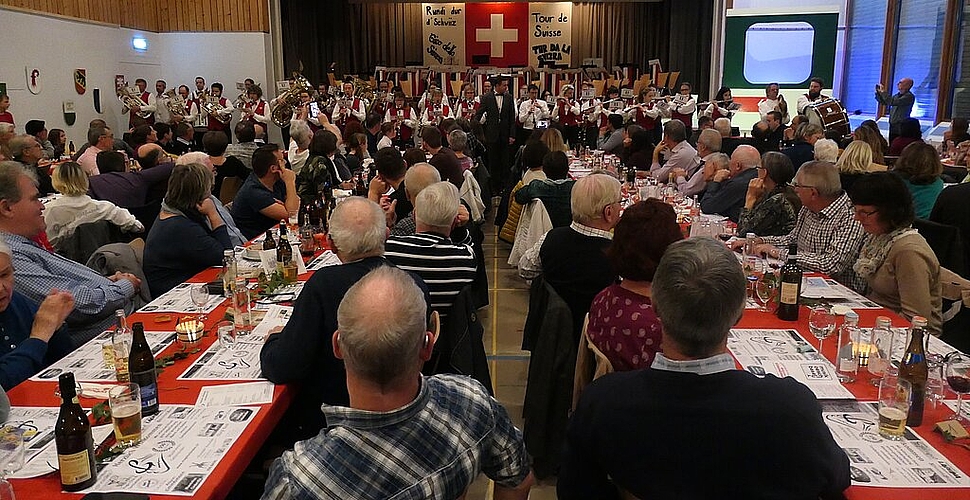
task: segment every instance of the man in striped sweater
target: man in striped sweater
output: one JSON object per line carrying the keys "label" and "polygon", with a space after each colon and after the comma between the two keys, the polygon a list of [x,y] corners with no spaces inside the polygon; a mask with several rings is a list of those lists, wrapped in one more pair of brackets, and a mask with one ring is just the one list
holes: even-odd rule
{"label": "man in striped sweater", "polygon": [[462,289],[473,281],[476,271],[475,255],[470,245],[453,243],[449,236],[457,221],[460,202],[458,189],[450,182],[439,182],[422,189],[414,201],[416,234],[404,236],[393,236],[387,240],[385,247],[385,257],[400,268],[412,272],[422,278],[430,290],[432,309],[445,316]]}

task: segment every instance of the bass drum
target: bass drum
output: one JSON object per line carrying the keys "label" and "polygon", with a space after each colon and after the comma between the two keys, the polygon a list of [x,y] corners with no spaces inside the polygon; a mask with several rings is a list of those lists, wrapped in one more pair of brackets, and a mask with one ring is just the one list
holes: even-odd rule
{"label": "bass drum", "polygon": [[848,137],[851,133],[851,129],[847,112],[840,102],[835,99],[830,99],[809,105],[805,108],[805,112],[810,122],[820,126],[823,130],[828,131],[833,130],[839,133],[843,137]]}

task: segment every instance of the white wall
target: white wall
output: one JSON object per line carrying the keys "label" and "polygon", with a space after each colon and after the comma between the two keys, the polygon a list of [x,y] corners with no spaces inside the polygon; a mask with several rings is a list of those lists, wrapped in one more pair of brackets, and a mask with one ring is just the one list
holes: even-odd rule
{"label": "white wall", "polygon": [[[127,115],[121,115],[121,105],[114,93],[115,74],[123,74],[131,85],[139,77],[148,80],[150,91],[157,79],[166,80],[170,89],[184,83],[194,90],[194,76],[203,75],[209,83],[219,80],[226,88],[226,95],[231,99],[236,97],[235,83],[249,77],[262,84],[265,98],[274,95],[272,50],[270,36],[264,33],[153,33],[97,24],[72,21],[0,9],[0,32],[4,35],[0,48],[0,81],[7,84],[18,133],[23,133],[24,124],[31,119],[44,119],[48,129],[62,128],[78,147],[85,142],[88,121],[101,117],[118,132],[127,128]],[[31,94],[26,87],[25,66],[39,68],[43,87],[38,95]],[[74,89],[73,74],[75,68],[86,68],[87,92],[79,96]],[[62,104],[66,100],[74,100],[77,116],[74,125],[69,127],[63,119]],[[131,39],[137,33],[148,41],[148,51],[140,53],[131,48]],[[101,90],[101,115],[94,110],[93,91],[96,87]],[[280,141],[278,128],[271,127],[271,140]]]}

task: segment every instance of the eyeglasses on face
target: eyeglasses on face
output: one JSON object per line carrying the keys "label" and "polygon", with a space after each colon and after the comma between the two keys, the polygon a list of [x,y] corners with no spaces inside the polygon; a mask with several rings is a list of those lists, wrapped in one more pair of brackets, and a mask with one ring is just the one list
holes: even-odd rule
{"label": "eyeglasses on face", "polygon": [[814,186],[801,184],[793,180],[788,183],[789,186],[794,189],[805,188],[811,189],[815,189],[816,187]]}
{"label": "eyeglasses on face", "polygon": [[868,210],[870,211],[860,209],[858,208],[854,208],[854,211],[855,215],[868,218],[879,212],[879,210],[878,209]]}

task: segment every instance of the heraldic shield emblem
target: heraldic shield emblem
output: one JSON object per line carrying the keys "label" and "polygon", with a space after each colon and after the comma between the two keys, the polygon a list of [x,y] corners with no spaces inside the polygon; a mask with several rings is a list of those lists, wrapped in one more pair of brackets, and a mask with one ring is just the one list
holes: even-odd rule
{"label": "heraldic shield emblem", "polygon": [[75,89],[78,95],[83,95],[86,91],[86,69],[79,69],[74,69],[74,79]]}

